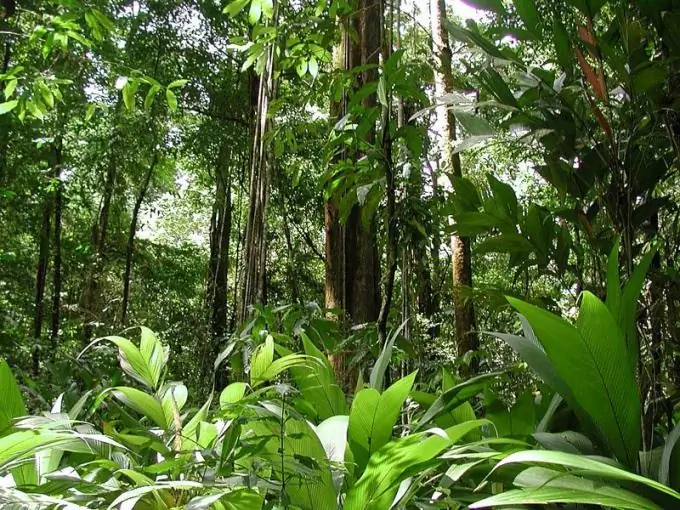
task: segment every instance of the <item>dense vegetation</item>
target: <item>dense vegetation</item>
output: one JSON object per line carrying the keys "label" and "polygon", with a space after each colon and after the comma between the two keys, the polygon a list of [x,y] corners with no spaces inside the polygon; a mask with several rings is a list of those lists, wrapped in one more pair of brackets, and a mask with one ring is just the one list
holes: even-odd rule
{"label": "dense vegetation", "polygon": [[0,506],[4,508],[267,509],[604,508],[635,510],[680,508],[680,280],[675,259],[680,246],[678,166],[680,162],[680,2],[673,0],[434,0],[428,2],[400,0],[3,0],[0,4],[0,425]]}

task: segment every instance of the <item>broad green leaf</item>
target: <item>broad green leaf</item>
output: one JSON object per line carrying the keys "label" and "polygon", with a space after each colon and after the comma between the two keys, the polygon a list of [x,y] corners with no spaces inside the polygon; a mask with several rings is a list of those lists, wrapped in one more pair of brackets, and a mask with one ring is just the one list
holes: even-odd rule
{"label": "broad green leaf", "polygon": [[312,56],[309,60],[308,65],[308,71],[313,78],[316,78],[318,74],[319,68],[318,62],[316,58],[317,57]]}
{"label": "broad green leaf", "polygon": [[127,82],[125,86],[123,87],[122,92],[124,104],[128,111],[133,111],[135,107],[136,88],[137,90],[136,82]]}
{"label": "broad green leaf", "polygon": [[0,104],[0,115],[5,114],[10,112],[16,108],[18,104],[18,100],[10,100],[12,101],[8,101],[1,103]]}
{"label": "broad green leaf", "polygon": [[226,387],[221,393],[219,398],[220,408],[225,409],[230,405],[241,401],[245,394],[247,388],[247,384],[243,382],[234,382]]}
{"label": "broad green leaf", "polygon": [[515,485],[528,488],[506,491],[470,505],[470,509],[524,505],[545,505],[551,503],[597,505],[624,510],[662,510],[659,506],[648,500],[629,491],[560,472],[541,468],[529,468],[521,473],[515,480]]}
{"label": "broad green leaf", "polygon": [[121,337],[113,336],[109,336],[94,340],[80,353],[79,357],[83,355],[93,345],[102,341],[107,340],[115,344],[119,350],[119,359],[121,367],[128,375],[149,388],[154,389],[153,375],[139,349],[129,340]]}
{"label": "broad green leaf", "polygon": [[542,465],[547,464],[575,470],[580,476],[590,476],[641,484],[671,497],[680,504],[680,494],[672,489],[660,483],[609,464],[580,455],[561,452],[538,450],[529,450],[514,453],[499,461],[492,472],[510,464],[537,464]]}
{"label": "broad green leaf", "polygon": [[351,408],[348,433],[350,447],[359,473],[366,467],[373,453],[389,442],[392,437],[394,427],[399,417],[401,408],[411,389],[416,375],[416,371],[408,376],[401,379],[388,388],[382,395],[372,388],[366,388],[357,394]]}
{"label": "broad green leaf", "polygon": [[238,14],[243,10],[250,0],[234,0],[227,5],[223,10],[223,13],[227,14],[232,17],[236,16]]}
{"label": "broad green leaf", "polygon": [[[286,489],[292,504],[304,510],[311,510],[336,508],[337,502],[337,494],[334,488],[331,473],[327,466],[320,464],[311,476],[291,476],[286,472]],[[324,448],[319,438],[306,421],[294,419],[290,419],[285,422],[284,452],[291,457],[308,460],[310,462],[323,463],[326,459]],[[280,458],[278,451],[278,437],[274,444],[276,451],[273,458]]]}
{"label": "broad green leaf", "polygon": [[226,510],[257,510],[261,509],[264,502],[264,496],[251,490],[243,489],[238,490],[220,491],[214,494],[196,496],[190,500],[184,508],[184,510],[200,510],[212,508],[220,508]]}
{"label": "broad green leaf", "polygon": [[319,420],[324,420],[333,416],[347,414],[347,406],[344,395],[335,378],[333,370],[327,358],[314,344],[305,332],[301,334],[304,351],[310,361],[303,367],[292,367],[291,372],[295,379],[296,385],[305,400],[311,404],[316,412]]}
{"label": "broad green leaf", "polygon": [[558,62],[561,68],[569,75],[571,74],[572,66],[573,66],[571,54],[571,48],[569,38],[565,28],[559,20],[555,19],[553,26],[554,43]]}
{"label": "broad green leaf", "polygon": [[345,501],[344,510],[361,510],[390,508],[398,489],[399,483],[409,477],[436,465],[442,461],[435,458],[451,445],[477,428],[490,423],[486,420],[475,420],[477,421],[460,424],[435,434],[419,433],[389,442],[373,455],[365,471],[357,482],[349,491]]}
{"label": "broad green leaf", "polygon": [[16,79],[11,79],[5,84],[4,95],[5,99],[8,100],[13,94],[18,84],[18,80]]}
{"label": "broad green leaf", "polygon": [[206,420],[210,406],[212,402],[212,393],[207,401],[183,427],[182,433],[183,445],[183,449],[194,449],[196,446],[196,437],[199,426],[202,421]]}
{"label": "broad green leaf", "polygon": [[166,354],[165,350],[153,331],[148,328],[141,326],[141,331],[140,352],[147,365],[153,387],[155,390],[160,382],[162,373],[166,364]]}
{"label": "broad green leaf", "polygon": [[407,321],[403,321],[401,325],[389,336],[384,346],[371,371],[369,381],[370,387],[382,392],[383,388],[384,374],[388,367],[392,357],[393,347],[398,336],[403,330],[407,323]]}
{"label": "broad green leaf", "polygon": [[260,19],[262,14],[262,4],[263,0],[251,0],[251,2],[248,16],[248,20],[251,25],[255,25]]}
{"label": "broad green leaf", "polygon": [[258,381],[253,383],[253,387],[262,382],[274,379],[283,372],[294,367],[308,366],[307,357],[301,354],[290,354],[273,361],[261,375],[261,377]]}
{"label": "broad green leaf", "polygon": [[485,387],[493,380],[504,374],[501,372],[495,372],[477,376],[467,380],[442,393],[434,402],[415,426],[415,430],[419,430],[443,413],[448,413],[473,397],[482,392]]}
{"label": "broad green leaf", "polygon": [[536,10],[535,0],[513,0],[514,5],[524,24],[529,31],[538,36],[538,26],[540,22],[540,15],[537,9]]}
{"label": "broad green leaf", "polygon": [[14,419],[28,414],[21,394],[21,393],[12,373],[7,363],[4,359],[0,358],[0,402],[3,402],[0,406],[0,436],[8,433],[11,429],[12,423]]}
{"label": "broad green leaf", "polygon": [[96,105],[92,103],[89,103],[86,108],[85,121],[88,122],[94,115],[96,109]]}
{"label": "broad green leaf", "polygon": [[252,358],[250,370],[250,382],[253,387],[265,380],[264,377],[265,372],[273,362],[274,354],[274,341],[272,336],[268,335],[266,338],[264,343],[259,345],[252,354]]}
{"label": "broad green leaf", "polygon": [[559,317],[537,307],[513,298],[508,298],[511,305],[526,317],[544,348],[557,373],[571,389],[572,396],[563,395],[573,408],[581,407],[592,419],[613,452],[620,461],[633,468],[637,463],[637,454],[641,440],[640,429],[640,409],[638,389],[634,372],[624,367],[630,367],[627,349],[616,323],[606,306],[591,293],[585,292],[582,297],[580,311],[576,327]]}
{"label": "broad green leaf", "polygon": [[483,117],[463,112],[456,112],[456,118],[468,134],[472,136],[482,136],[493,135],[494,131],[490,124]]}
{"label": "broad green leaf", "polygon": [[115,387],[110,390],[114,397],[135,411],[151,419],[155,424],[164,429],[167,429],[169,425],[166,419],[164,411],[160,402],[152,396],[135,388],[127,387]]}
{"label": "broad green leaf", "polygon": [[274,14],[274,0],[260,0],[261,2],[262,15],[267,19],[272,19]]}
{"label": "broad green leaf", "polygon": [[10,434],[0,438],[0,471],[4,471],[8,463],[13,463],[23,458],[31,457],[40,450],[72,440],[74,436],[63,432],[49,432],[39,433],[32,431],[22,430]]}
{"label": "broad green leaf", "polygon": [[188,391],[185,385],[181,384],[172,384],[167,387],[161,399],[161,404],[165,417],[166,422],[170,428],[170,429],[175,430],[175,421],[186,402],[188,397]]}

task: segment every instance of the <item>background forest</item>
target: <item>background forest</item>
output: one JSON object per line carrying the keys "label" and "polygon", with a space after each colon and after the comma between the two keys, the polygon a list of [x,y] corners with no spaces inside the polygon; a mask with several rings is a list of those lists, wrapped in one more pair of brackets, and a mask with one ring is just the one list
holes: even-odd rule
{"label": "background forest", "polygon": [[680,248],[678,164],[680,156],[680,2],[676,0],[140,0],[2,0],[0,9],[0,504],[4,508],[323,509],[595,507],[629,509],[680,508],[680,277],[675,261]]}

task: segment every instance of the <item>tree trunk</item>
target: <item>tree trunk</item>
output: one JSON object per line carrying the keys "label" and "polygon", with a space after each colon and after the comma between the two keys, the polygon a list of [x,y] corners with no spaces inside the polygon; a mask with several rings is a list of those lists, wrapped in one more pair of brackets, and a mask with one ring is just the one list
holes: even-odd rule
{"label": "tree trunk", "polygon": [[131,274],[134,254],[134,243],[136,235],[139,213],[149,187],[156,166],[158,162],[158,154],[154,148],[152,159],[136,198],[131,219],[130,226],[126,248],[126,254],[124,276],[123,280],[124,284],[122,303],[121,324],[126,325],[130,299]]}
{"label": "tree trunk", "polygon": [[33,365],[32,370],[33,376],[38,376],[40,369],[40,340],[42,332],[44,311],[44,299],[45,293],[47,272],[49,261],[49,242],[51,227],[52,203],[52,198],[46,194],[44,201],[42,222],[39,240],[39,247],[38,262],[36,276],[36,287],[35,291],[33,336],[35,341],[32,356]]}
{"label": "tree trunk", "polygon": [[82,299],[81,309],[85,312],[83,331],[83,343],[89,342],[94,332],[93,320],[96,316],[98,311],[99,277],[103,267],[103,260],[105,253],[110,208],[115,186],[117,174],[117,168],[112,152],[105,180],[101,206],[97,220],[93,226],[92,233],[93,260],[90,266]]}
{"label": "tree trunk", "polygon": [[63,193],[63,183],[61,179],[62,159],[62,142],[59,137],[55,142],[53,149],[53,175],[56,182],[54,202],[54,226],[53,241],[54,245],[53,264],[53,287],[51,325],[51,339],[52,349],[51,356],[54,360],[58,347],[58,342],[60,330],[61,294],[62,283],[61,264],[61,241],[62,219]]}
{"label": "tree trunk", "polygon": [[[469,352],[477,350],[479,346],[473,301],[465,296],[465,289],[472,289],[471,247],[469,238],[453,235],[451,241],[452,254],[453,300],[458,357],[462,357]],[[445,27],[446,13],[444,0],[431,0],[431,14],[434,51],[440,54],[440,68],[435,73],[435,95],[440,97],[452,91],[451,52]],[[462,177],[460,157],[452,148],[456,138],[456,121],[453,112],[442,105],[437,108],[437,115],[443,136],[442,150],[445,160],[445,165],[454,177]],[[474,362],[466,372],[474,373],[476,369]]]}
{"label": "tree trunk", "polygon": [[270,193],[271,168],[273,164],[273,156],[270,145],[266,139],[266,135],[271,129],[271,120],[268,116],[270,101],[274,98],[276,83],[274,76],[275,48],[269,48],[265,71],[259,81],[251,162],[249,196],[250,197],[248,219],[246,224],[245,249],[243,264],[244,275],[239,306],[239,321],[244,321],[248,315],[250,307],[254,304],[263,302],[265,294],[267,233],[267,211]]}
{"label": "tree trunk", "polygon": [[[210,305],[210,318],[212,343],[210,348],[211,360],[218,355],[227,332],[228,320],[228,279],[230,240],[232,217],[231,186],[231,163],[226,153],[226,145],[220,151],[216,174],[216,192],[213,212],[214,222],[210,237],[211,259],[211,265],[210,276],[212,281],[209,286],[211,294],[208,298]],[[209,373],[212,364],[204,363],[202,369],[205,374]],[[226,381],[217,379],[217,387],[223,386]]]}
{"label": "tree trunk", "polygon": [[[352,323],[361,324],[373,322],[378,319],[380,305],[378,283],[379,266],[374,219],[369,220],[367,225],[362,218],[362,208],[358,204],[353,207],[344,225],[338,225],[339,213],[337,206],[338,197],[334,197],[326,204],[325,217],[326,251],[326,308],[341,308]],[[336,67],[345,71],[361,66],[372,66],[358,75],[357,91],[363,85],[377,81],[381,35],[381,2],[373,0],[357,0],[353,14],[342,23],[343,32],[341,45],[336,52]],[[346,353],[336,353],[331,359],[338,381],[343,381],[345,387],[352,386],[353,375],[346,370],[345,363]],[[331,116],[338,119],[346,115],[346,96],[340,104],[332,104]],[[368,111],[376,106],[375,92],[362,100],[362,106]],[[375,128],[366,135],[366,140],[371,144],[375,139]],[[349,156],[357,162],[365,154],[356,153]],[[357,34],[356,41],[349,33]],[[345,23],[350,25],[349,30]]]}

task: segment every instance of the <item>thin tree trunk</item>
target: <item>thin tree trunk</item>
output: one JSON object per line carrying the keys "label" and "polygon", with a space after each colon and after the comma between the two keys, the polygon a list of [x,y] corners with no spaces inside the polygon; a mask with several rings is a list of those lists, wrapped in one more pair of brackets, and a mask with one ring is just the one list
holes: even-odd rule
{"label": "thin tree trunk", "polygon": [[101,206],[97,220],[93,226],[92,233],[93,260],[90,266],[83,295],[81,307],[85,313],[83,331],[83,342],[88,343],[94,332],[93,320],[98,312],[99,276],[102,270],[106,246],[106,237],[108,228],[110,208],[117,176],[117,167],[114,160],[113,149],[112,150],[105,180]]}
{"label": "thin tree trunk", "polygon": [[[453,300],[458,356],[462,357],[469,352],[477,350],[479,346],[473,301],[465,295],[465,289],[472,289],[471,247],[469,238],[454,235],[451,240],[452,256]],[[438,98],[452,91],[451,52],[445,27],[446,13],[444,0],[431,0],[432,31],[434,50],[440,54],[440,69],[435,72],[435,92]],[[438,106],[437,115],[444,137],[442,150],[446,165],[455,177],[462,177],[460,157],[452,148],[456,138],[456,121],[453,112],[444,106]],[[474,373],[477,366],[473,363],[468,370],[462,372]]]}
{"label": "thin tree trunk", "polygon": [[36,288],[35,290],[33,336],[35,341],[32,356],[33,365],[32,370],[33,375],[36,376],[40,373],[40,340],[42,332],[44,313],[44,301],[47,273],[49,261],[49,242],[51,227],[52,205],[52,198],[47,195],[44,202],[41,229],[39,239],[39,247],[38,262],[36,276]]}
{"label": "thin tree trunk", "polygon": [[63,194],[63,183],[61,179],[62,159],[62,140],[58,138],[53,149],[53,175],[56,182],[54,202],[54,226],[53,241],[54,245],[53,262],[53,286],[51,326],[51,339],[52,349],[51,356],[54,360],[58,347],[58,342],[60,330],[61,296],[62,278],[61,263],[62,265],[61,242],[62,220]]}
{"label": "thin tree trunk", "polygon": [[126,325],[130,299],[131,275],[132,270],[134,251],[134,245],[137,229],[138,219],[140,210],[150,185],[155,168],[158,162],[158,154],[154,147],[152,159],[136,198],[132,214],[126,247],[126,254],[124,276],[124,285],[122,303],[121,323]]}

